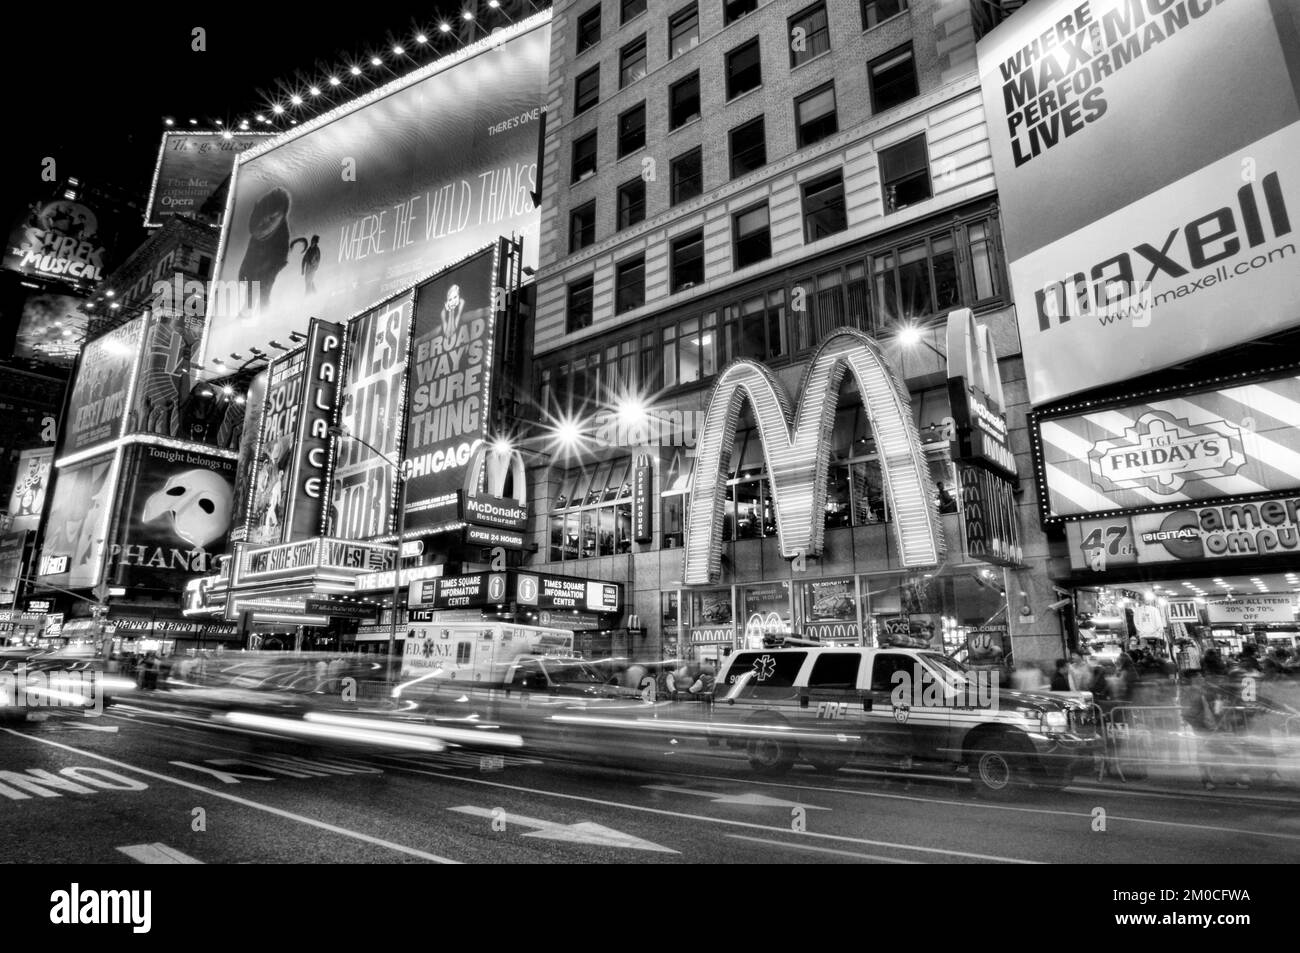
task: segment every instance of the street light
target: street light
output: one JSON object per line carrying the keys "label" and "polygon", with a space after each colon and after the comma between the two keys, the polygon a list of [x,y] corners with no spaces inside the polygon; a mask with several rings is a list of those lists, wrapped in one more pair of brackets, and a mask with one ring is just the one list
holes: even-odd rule
{"label": "street light", "polygon": [[947,356],[924,337],[921,328],[915,325],[902,325],[896,335],[898,342],[906,348],[911,348],[918,344],[924,344],[943,361],[947,362]]}
{"label": "street light", "polygon": [[361,438],[336,425],[328,428],[328,434],[333,437],[351,439],[370,450],[393,469],[398,486],[398,516],[396,549],[394,566],[393,599],[390,616],[390,629],[387,652],[387,675],[390,683],[393,679],[393,659],[396,641],[398,608],[400,596],[400,573],[403,538],[405,528],[406,482],[405,472],[399,461],[392,460],[380,450]]}

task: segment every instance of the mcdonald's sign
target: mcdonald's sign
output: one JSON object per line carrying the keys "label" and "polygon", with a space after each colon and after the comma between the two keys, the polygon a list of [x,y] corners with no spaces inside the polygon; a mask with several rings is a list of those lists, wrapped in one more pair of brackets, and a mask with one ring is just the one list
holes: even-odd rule
{"label": "mcdonald's sign", "polygon": [[720,577],[722,521],[726,480],[723,469],[731,457],[740,413],[745,401],[753,408],[773,495],[780,551],[784,557],[819,556],[823,548],[828,466],[839,391],[847,372],[855,379],[880,451],[883,487],[892,503],[900,562],[906,568],[934,567],[943,560],[944,544],[940,517],[934,505],[934,489],[911,412],[908,392],[892,371],[875,341],[858,330],[843,328],[832,333],[817,350],[803,375],[797,407],[793,408],[785,389],[767,367],[748,358],[735,361],[722,371],[711,392],[698,444],[687,522],[683,572],[685,585],[708,585]]}
{"label": "mcdonald's sign", "polygon": [[952,415],[956,425],[951,455],[955,461],[976,464],[1016,482],[1018,478],[1015,458],[1010,446],[1008,427],[1004,411],[1005,403],[997,356],[987,327],[977,326],[971,309],[960,309],[949,313],[947,328],[948,386]]}

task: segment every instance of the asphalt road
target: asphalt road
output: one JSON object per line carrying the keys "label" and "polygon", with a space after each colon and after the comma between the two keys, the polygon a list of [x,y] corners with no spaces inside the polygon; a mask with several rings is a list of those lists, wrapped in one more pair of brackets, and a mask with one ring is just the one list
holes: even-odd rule
{"label": "asphalt road", "polygon": [[128,706],[114,706],[97,719],[59,714],[0,729],[0,854],[6,862],[59,863],[732,863],[1285,863],[1300,860],[1300,791],[1157,790],[1089,780],[1057,793],[1027,791],[1006,804],[980,801],[960,777],[851,768],[829,776],[801,765],[779,780],[755,778],[740,753],[684,741],[621,765],[574,763],[521,751],[488,759],[466,753],[416,754],[312,748],[293,742],[235,734]]}

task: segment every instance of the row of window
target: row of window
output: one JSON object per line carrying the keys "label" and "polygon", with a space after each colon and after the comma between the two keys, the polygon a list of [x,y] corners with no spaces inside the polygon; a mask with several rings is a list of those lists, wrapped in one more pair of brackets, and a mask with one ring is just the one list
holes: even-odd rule
{"label": "row of window", "polygon": [[[1001,253],[996,238],[996,220],[986,213],[960,223],[873,249],[869,254],[833,268],[748,292],[732,302],[712,305],[704,312],[676,318],[660,327],[638,331],[622,341],[543,370],[541,405],[573,412],[611,389],[634,386],[647,393],[708,379],[729,361],[742,357],[768,361],[808,351],[838,327],[850,326],[878,334],[901,322],[920,322],[958,307],[993,308],[1005,294]],[[639,255],[623,263],[629,266],[616,280],[624,307],[643,300],[644,260]],[[569,311],[590,318],[593,292],[590,278],[570,285]],[[698,274],[703,272],[703,236],[693,232],[693,247],[678,249],[682,256],[694,254]],[[814,223],[823,212],[817,208],[812,213]],[[807,190],[820,201],[820,189]]]}
{"label": "row of window", "polygon": [[[886,211],[890,213],[932,196],[924,133],[880,152],[881,183]],[[803,183],[801,193],[804,241],[809,244],[848,229],[848,219],[842,170],[836,170]],[[764,261],[772,255],[769,206],[766,200],[732,215],[732,268],[739,269]],[[705,281],[703,229],[697,229],[669,240],[670,292],[675,294]],[[645,256],[641,254],[616,265],[616,315],[645,304]],[[594,319],[593,294],[594,276],[588,275],[569,283],[565,330],[570,333],[592,325]],[[573,209],[570,224],[570,251],[576,251],[595,241],[595,200]],[[619,188],[619,221],[645,215],[644,180],[637,180]],[[739,128],[758,126],[761,135],[762,117]]]}

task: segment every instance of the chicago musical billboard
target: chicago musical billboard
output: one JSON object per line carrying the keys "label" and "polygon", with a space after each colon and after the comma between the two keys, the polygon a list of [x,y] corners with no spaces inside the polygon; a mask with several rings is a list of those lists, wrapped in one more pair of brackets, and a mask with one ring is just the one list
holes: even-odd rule
{"label": "chicago musical billboard", "polygon": [[239,300],[211,304],[202,359],[205,364],[305,329],[308,314],[342,322],[503,234],[520,233],[535,266],[540,214],[530,195],[536,187],[537,138],[548,82],[550,15],[548,11],[503,29],[481,41],[240,155],[235,167],[216,274],[219,286],[241,285]]}

